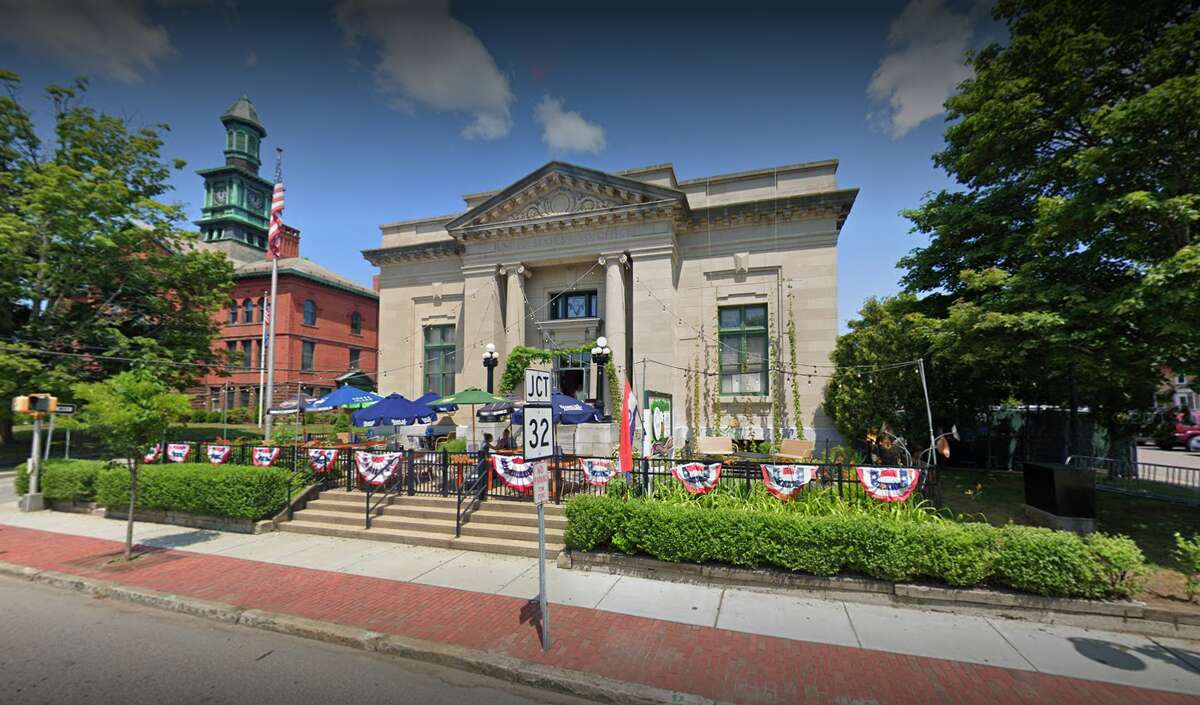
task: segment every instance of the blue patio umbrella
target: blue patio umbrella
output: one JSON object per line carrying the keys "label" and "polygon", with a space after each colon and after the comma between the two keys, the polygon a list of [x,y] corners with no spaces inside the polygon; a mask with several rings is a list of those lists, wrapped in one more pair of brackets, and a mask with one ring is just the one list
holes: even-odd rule
{"label": "blue patio umbrella", "polygon": [[[599,421],[599,414],[595,408],[575,398],[555,390],[551,396],[551,404],[553,423],[576,424]],[[524,415],[523,408],[513,410],[512,419],[512,424],[523,424]]]}
{"label": "blue patio umbrella", "polygon": [[417,398],[415,402],[419,404],[424,404],[436,411],[440,413],[450,413],[458,410],[458,406],[454,404],[440,405],[434,404],[433,402],[443,397],[435,392],[430,391]]}
{"label": "blue patio umbrella", "polygon": [[306,405],[306,411],[327,411],[337,408],[358,408],[371,405],[383,399],[380,395],[350,386],[342,386],[310,405]]}
{"label": "blue patio umbrella", "polygon": [[368,407],[355,411],[352,415],[352,423],[356,426],[369,427],[377,425],[411,425],[419,423],[429,423],[436,419],[436,412],[428,406],[407,399],[398,393],[393,393],[380,401]]}

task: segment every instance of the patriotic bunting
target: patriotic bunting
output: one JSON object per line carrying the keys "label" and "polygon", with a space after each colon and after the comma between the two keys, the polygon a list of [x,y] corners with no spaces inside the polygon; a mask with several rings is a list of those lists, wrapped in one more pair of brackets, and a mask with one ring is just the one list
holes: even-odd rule
{"label": "patriotic bunting", "polygon": [[602,487],[606,486],[613,476],[615,472],[614,464],[611,460],[601,459],[582,459],[581,463],[584,474],[588,482],[593,486]]}
{"label": "patriotic bunting", "polygon": [[316,472],[320,474],[326,472],[337,460],[339,453],[337,449],[308,449],[309,466]]}
{"label": "patriotic bunting", "polygon": [[917,468],[875,467],[857,467],[856,469],[860,482],[869,496],[880,501],[889,502],[906,501],[915,489],[918,483],[920,472]]}
{"label": "patriotic bunting", "polygon": [[706,494],[718,484],[722,467],[722,463],[705,464],[697,462],[690,463],[673,466],[671,470],[672,475],[683,484],[686,490],[692,494]]}
{"label": "patriotic bunting", "polygon": [[217,465],[224,464],[228,459],[231,453],[231,446],[227,445],[208,445],[206,448],[206,453],[209,463]]}
{"label": "patriotic bunting", "polygon": [[357,472],[363,481],[374,487],[379,487],[387,483],[396,472],[404,454],[399,452],[383,453],[373,453],[362,451],[355,451],[355,459]]}
{"label": "patriotic bunting", "polygon": [[167,457],[171,462],[178,463],[186,463],[190,455],[191,447],[189,443],[171,443],[166,446]]}
{"label": "patriotic bunting", "polygon": [[787,501],[795,497],[804,486],[815,478],[819,467],[815,465],[772,465],[762,464],[761,468],[764,485],[772,495],[781,500]]}
{"label": "patriotic bunting", "polygon": [[156,444],[144,455],[143,460],[144,463],[148,464],[156,462],[160,456],[162,449],[161,444]]}
{"label": "patriotic bunting", "polygon": [[281,449],[277,447],[254,447],[252,453],[252,461],[255,466],[264,467],[271,466],[279,456]]}
{"label": "patriotic bunting", "polygon": [[533,477],[533,463],[526,463],[521,456],[508,456],[494,455],[493,460],[495,472],[508,487],[516,491],[527,494],[532,493]]}

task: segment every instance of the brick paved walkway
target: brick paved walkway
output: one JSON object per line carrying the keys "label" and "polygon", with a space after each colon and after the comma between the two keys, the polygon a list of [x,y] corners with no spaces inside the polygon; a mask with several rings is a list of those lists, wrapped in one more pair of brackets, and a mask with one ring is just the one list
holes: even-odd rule
{"label": "brick paved walkway", "polygon": [[1192,696],[1024,671],[771,637],[559,605],[552,610],[553,648],[543,655],[534,626],[520,619],[525,600],[373,578],[179,551],[131,570],[102,571],[80,567],[91,559],[120,550],[115,542],[0,525],[0,560],[228,603],[245,608],[263,609],[420,639],[442,642],[608,677],[750,705],[765,703],[973,703],[984,704],[1033,703],[1142,704],[1197,703]]}

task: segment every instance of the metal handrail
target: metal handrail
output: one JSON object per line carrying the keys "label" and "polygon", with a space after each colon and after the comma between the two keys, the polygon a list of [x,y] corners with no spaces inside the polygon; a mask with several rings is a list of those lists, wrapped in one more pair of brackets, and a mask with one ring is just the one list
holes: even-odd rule
{"label": "metal handrail", "polygon": [[[459,485],[457,495],[457,503],[455,537],[460,537],[462,524],[466,521],[471,511],[478,506],[487,490],[487,478],[490,470],[487,466],[489,458],[485,452],[477,461],[475,478],[469,483]],[[465,510],[463,505],[465,496],[468,500]]]}
{"label": "metal handrail", "polygon": [[[407,476],[412,474],[413,452],[411,448],[406,454],[404,469],[393,474],[391,478],[381,486],[377,487],[368,482],[364,483],[365,487],[365,528],[370,530],[372,517],[380,505],[392,495],[399,494],[397,487],[401,487]],[[372,494],[378,495],[372,505]]]}

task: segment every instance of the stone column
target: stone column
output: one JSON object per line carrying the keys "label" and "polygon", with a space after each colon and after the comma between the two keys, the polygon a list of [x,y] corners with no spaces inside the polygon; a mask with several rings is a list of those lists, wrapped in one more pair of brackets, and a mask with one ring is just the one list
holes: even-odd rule
{"label": "stone column", "polygon": [[627,319],[624,274],[624,267],[628,260],[626,255],[619,253],[602,255],[598,261],[601,266],[605,267],[605,285],[604,334],[613,353],[612,360],[620,376],[628,378],[627,344],[625,332]]}
{"label": "stone column", "polygon": [[506,339],[502,342],[506,345],[505,350],[509,351],[517,346],[526,344],[525,335],[528,311],[525,302],[525,288],[524,279],[526,275],[526,268],[522,263],[505,264],[500,271],[507,277],[505,324],[507,330]]}
{"label": "stone column", "polygon": [[485,388],[485,370],[482,364],[481,355],[487,342],[498,342],[503,330],[499,300],[500,286],[495,265],[463,266],[464,284],[464,299],[460,315],[461,325],[457,335],[457,347],[458,351],[456,389],[460,390],[470,387]]}

